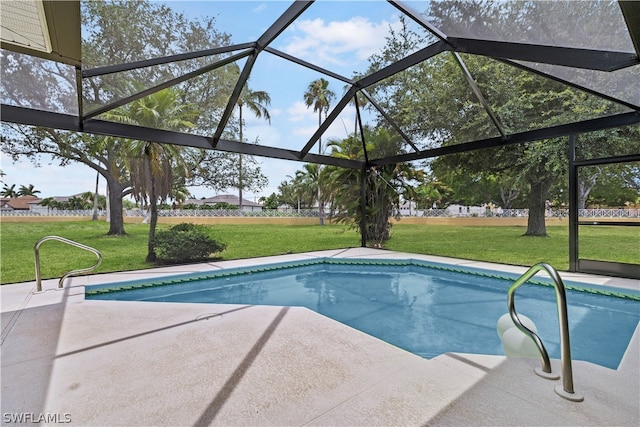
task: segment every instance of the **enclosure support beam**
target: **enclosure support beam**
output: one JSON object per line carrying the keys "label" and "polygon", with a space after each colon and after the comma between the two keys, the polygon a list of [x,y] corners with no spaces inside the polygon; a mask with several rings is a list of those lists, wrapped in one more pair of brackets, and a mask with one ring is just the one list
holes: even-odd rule
{"label": "enclosure support beam", "polygon": [[456,52],[465,53],[537,63],[541,63],[569,67],[609,72],[637,65],[640,61],[635,53],[561,47],[532,44],[453,37],[448,37],[448,41],[453,45]]}
{"label": "enclosure support beam", "polygon": [[361,167],[361,217],[360,221],[361,241],[361,247],[366,247],[367,239],[367,231],[366,223],[367,225],[366,210],[366,194],[367,196],[366,187],[366,176],[367,166],[366,164]]}
{"label": "enclosure support beam", "polygon": [[541,140],[566,136],[575,133],[582,133],[640,124],[640,112],[629,112],[615,115],[555,126],[513,134],[506,139],[496,137],[470,142],[424,150],[419,153],[408,153],[370,161],[374,165],[381,165],[399,163],[430,158],[454,153],[469,152],[477,150]]}
{"label": "enclosure support beam", "polygon": [[95,117],[103,113],[143,98],[198,76],[243,58],[252,53],[252,49],[232,56],[224,58],[211,64],[175,78],[171,79],[160,84],[146,89],[98,108],[86,114],[81,115],[82,120],[86,120],[90,118]]}
{"label": "enclosure support beam", "polygon": [[576,162],[576,135],[572,133],[569,137],[569,151],[568,155],[569,163],[569,245],[569,272],[576,272],[578,264],[578,180]]}

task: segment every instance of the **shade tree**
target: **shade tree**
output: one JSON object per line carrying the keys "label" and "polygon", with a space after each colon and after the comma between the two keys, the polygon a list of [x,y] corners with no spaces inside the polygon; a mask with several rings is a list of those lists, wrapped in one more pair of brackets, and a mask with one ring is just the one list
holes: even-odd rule
{"label": "shade tree", "polygon": [[[378,102],[412,139],[424,149],[455,145],[470,141],[547,127],[624,111],[622,106],[555,81],[486,57],[444,52],[384,80],[370,89]],[[568,175],[568,139],[553,138],[524,144],[506,145],[498,148],[441,156],[431,163],[438,180],[456,188],[453,182],[446,181],[446,177],[465,180],[480,178],[488,184],[498,179],[502,202],[506,205],[526,194],[529,213],[526,235],[546,236],[545,209],[551,187]],[[501,28],[501,34],[517,36],[515,30],[524,22],[527,15],[536,13],[535,1],[524,4],[495,3],[474,1],[466,2],[433,3],[426,13],[437,24],[446,25],[449,16],[487,16],[492,14],[502,18],[488,21]],[[375,72],[389,60],[403,57],[411,53],[411,46],[420,45],[425,37],[407,29],[391,33],[380,53],[370,57],[370,72]],[[482,29],[466,28],[459,30],[473,32]],[[521,183],[527,184],[523,193]]]}
{"label": "shade tree", "polygon": [[[83,2],[81,8],[83,27],[89,30],[82,37],[83,65],[87,68],[126,63],[183,52],[203,50],[228,44],[230,36],[217,30],[213,18],[202,17],[193,21],[161,4],[147,1]],[[84,164],[104,177],[108,187],[110,225],[108,234],[125,234],[122,212],[123,198],[131,193],[131,177],[126,168],[127,147],[128,142],[116,137],[74,133],[44,128],[13,125],[2,123],[1,149],[15,160],[29,158],[37,167],[43,159],[51,158],[61,166],[74,162]],[[4,52],[1,58],[3,73],[3,102],[44,110],[77,113],[76,74],[72,67],[11,52]],[[83,79],[82,104],[84,114],[94,114],[107,105],[132,95],[142,86],[147,87],[166,81],[216,59],[209,57],[175,63],[166,66],[148,67],[129,72],[107,74]],[[198,114],[192,130],[209,133],[219,120],[227,98],[225,94],[233,88],[237,74],[230,65],[180,83],[181,103],[198,105]],[[227,169],[216,166],[231,155],[214,156],[200,154],[192,156],[201,161],[192,163],[192,169],[215,171],[222,176]],[[216,178],[211,171],[207,179],[210,185]],[[124,83],[133,80],[138,86]],[[104,114],[98,114],[98,118],[104,119]]]}
{"label": "shade tree", "polygon": [[[381,247],[391,236],[391,224],[390,219],[399,215],[399,206],[402,200],[409,200],[414,197],[413,186],[423,178],[423,173],[407,162],[382,166],[371,166],[364,171],[327,165],[327,190],[331,195],[332,203],[337,221],[346,223],[359,230],[365,238],[367,245]],[[374,158],[396,154],[400,152],[403,142],[399,135],[382,127],[372,128],[366,125],[363,129],[363,140],[367,142],[363,145],[362,140],[353,136],[340,140],[331,140],[328,145],[332,156],[347,159],[358,159],[364,157],[364,151]]]}
{"label": "shade tree", "polygon": [[[174,172],[179,177],[188,175],[187,165],[183,160],[183,151],[188,149],[175,145],[164,144],[148,141],[127,140],[125,151],[127,155],[124,163],[130,177],[132,195],[136,201],[148,203],[150,212],[150,223],[147,262],[156,262],[155,243],[155,234],[158,216],[158,203],[174,197],[174,185],[175,181]],[[168,126],[174,129],[181,129],[185,130],[192,127],[196,112],[190,105],[179,102],[179,91],[172,89],[166,89],[104,114],[111,120],[139,126],[156,127]]]}

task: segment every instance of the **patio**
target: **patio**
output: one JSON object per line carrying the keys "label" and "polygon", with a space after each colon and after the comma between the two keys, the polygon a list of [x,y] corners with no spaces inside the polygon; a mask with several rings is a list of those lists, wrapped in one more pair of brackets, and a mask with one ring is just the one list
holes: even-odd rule
{"label": "patio", "polygon": [[[640,330],[636,332],[618,371],[574,360],[575,390],[584,396],[584,402],[574,404],[557,396],[552,389],[561,382],[542,379],[532,372],[539,360],[470,354],[445,354],[428,361],[303,308],[229,305],[84,301],[84,286],[163,275],[317,257],[414,258],[521,273],[524,268],[359,248],[244,260],[220,262],[72,278],[61,292],[56,290],[57,280],[44,281],[45,293],[33,294],[35,282],[2,286],[2,424],[40,420],[81,425],[441,425],[636,425],[640,424]],[[562,272],[563,279],[637,289],[638,281]],[[554,371],[559,369],[559,361],[553,359]]]}

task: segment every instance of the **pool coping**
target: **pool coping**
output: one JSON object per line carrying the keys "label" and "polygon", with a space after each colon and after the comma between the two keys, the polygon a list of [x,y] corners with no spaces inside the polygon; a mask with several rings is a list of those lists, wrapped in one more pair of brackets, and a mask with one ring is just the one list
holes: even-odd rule
{"label": "pool coping", "polygon": [[[34,282],[0,286],[2,301],[2,413],[69,417],[75,425],[414,425],[434,424],[607,425],[640,425],[639,392],[640,342],[637,330],[617,371],[578,361],[574,362],[574,383],[586,402],[571,404],[553,393],[554,383],[535,376],[532,371],[538,360],[452,353],[425,360],[307,310],[260,307],[158,303],[126,303],[84,299],[84,286],[99,283],[111,283],[138,278],[195,272],[265,263],[320,258],[409,258],[522,274],[527,268],[362,248],[356,248],[244,260],[226,261],[72,278],[63,291],[55,291],[56,280],[43,281],[45,292],[33,296]],[[563,279],[640,291],[639,281],[560,272]]]}
{"label": "pool coping", "polygon": [[[490,270],[466,266],[457,266],[414,258],[385,259],[317,257],[310,260],[304,260],[269,263],[261,263],[249,266],[228,268],[212,271],[171,275],[158,279],[140,279],[114,283],[91,285],[85,286],[85,297],[91,297],[104,294],[124,292],[140,289],[185,284],[190,282],[220,278],[229,278],[251,274],[284,271],[291,269],[312,266],[355,266],[364,267],[368,266],[415,267],[425,271],[432,270],[466,274],[479,277],[511,281],[515,281],[520,277],[520,273],[506,272],[496,273]],[[640,301],[640,290],[616,288],[610,286],[589,284],[563,280],[565,290],[571,290]],[[541,271],[542,276],[533,277],[526,282],[528,284],[551,287],[554,282]]]}

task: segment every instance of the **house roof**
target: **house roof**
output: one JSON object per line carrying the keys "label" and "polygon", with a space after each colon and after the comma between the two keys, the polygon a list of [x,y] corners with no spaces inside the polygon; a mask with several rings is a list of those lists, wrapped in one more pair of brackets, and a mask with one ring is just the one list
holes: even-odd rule
{"label": "house roof", "polygon": [[[227,203],[234,206],[239,206],[239,197],[235,195],[226,194],[224,195],[217,195],[212,197],[201,199],[189,199],[184,202],[184,204],[188,204],[205,205],[203,204],[213,205],[219,203]],[[250,207],[261,207],[262,205],[243,198],[243,206]]]}
{"label": "house roof", "polygon": [[0,199],[0,207],[5,209],[8,207],[14,210],[28,210],[30,209],[29,205],[40,202],[42,199],[35,196],[30,195],[26,195],[15,198],[8,198],[4,197]]}
{"label": "house roof", "polygon": [[3,49],[12,50],[51,60],[79,66],[82,62],[81,43],[80,3],[76,1],[28,1],[2,2],[2,25],[0,33],[1,45]]}
{"label": "house roof", "polygon": [[78,193],[73,195],[67,196],[57,196],[51,197],[51,199],[57,202],[67,202],[72,198],[82,198],[85,193]]}

